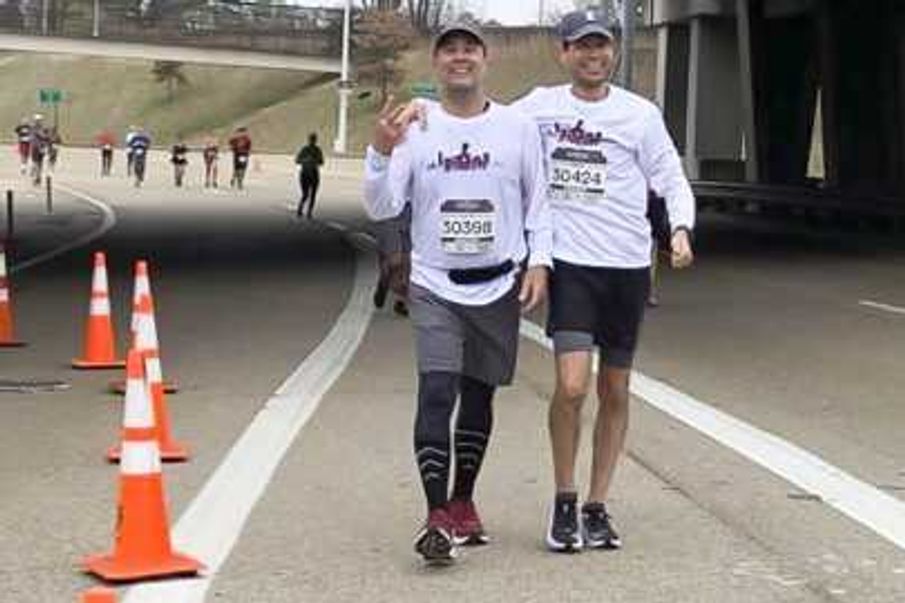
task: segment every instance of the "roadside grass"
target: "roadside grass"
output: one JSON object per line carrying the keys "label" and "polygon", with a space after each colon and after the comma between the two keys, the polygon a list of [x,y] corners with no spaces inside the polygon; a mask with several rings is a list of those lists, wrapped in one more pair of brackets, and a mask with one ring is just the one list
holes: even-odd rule
{"label": "roadside grass", "polygon": [[[60,109],[61,130],[67,144],[91,144],[99,131],[108,128],[122,136],[130,124],[140,124],[150,129],[156,146],[168,146],[181,134],[192,146],[213,135],[222,141],[235,126],[244,125],[251,130],[257,150],[294,153],[310,132],[317,132],[324,150],[332,150],[338,108],[335,76],[275,70],[185,65],[188,84],[175,89],[171,103],[164,84],[153,81],[150,62],[35,54],[0,54],[0,139],[12,141],[12,130],[20,118],[40,111],[51,118],[51,109],[37,106],[37,89],[44,87],[63,88],[66,98]],[[511,101],[537,85],[551,85],[568,80],[557,61],[555,43],[545,36],[499,35],[492,41],[487,87],[491,97],[503,102]],[[363,151],[370,136],[374,116],[379,109],[379,91],[369,85],[361,85],[351,95],[349,121],[349,150],[355,154]],[[408,100],[412,84],[432,80],[428,41],[423,41],[403,57],[404,80],[393,93],[400,100]],[[642,73],[640,79],[646,81],[653,76]]]}

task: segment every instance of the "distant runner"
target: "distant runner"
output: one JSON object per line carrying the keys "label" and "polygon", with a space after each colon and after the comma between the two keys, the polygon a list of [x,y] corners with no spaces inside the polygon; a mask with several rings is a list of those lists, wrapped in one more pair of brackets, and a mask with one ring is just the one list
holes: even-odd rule
{"label": "distant runner", "polygon": [[23,176],[28,172],[28,168],[30,157],[30,148],[32,127],[27,119],[23,119],[14,130],[17,140],[17,146],[20,162],[20,172]]}
{"label": "distant runner", "polygon": [[218,187],[218,174],[219,152],[219,147],[216,140],[210,139],[206,143],[203,152],[203,156],[205,172],[204,183],[205,188]]}
{"label": "distant runner", "polygon": [[176,187],[182,187],[184,181],[185,173],[188,162],[188,146],[180,139],[177,143],[172,146],[170,159],[174,169],[174,182]]}
{"label": "distant runner", "polygon": [[297,217],[301,217],[307,202],[307,218],[311,220],[320,182],[320,169],[324,162],[324,157],[321,149],[317,144],[317,137],[316,133],[310,133],[308,140],[308,144],[302,147],[298,153],[295,160],[300,169],[299,174],[301,196],[296,213]]}
{"label": "distant runner", "polygon": [[250,159],[252,144],[247,128],[240,126],[229,140],[229,145],[233,155],[233,172],[230,183],[231,186],[242,190],[244,185],[244,180]]}

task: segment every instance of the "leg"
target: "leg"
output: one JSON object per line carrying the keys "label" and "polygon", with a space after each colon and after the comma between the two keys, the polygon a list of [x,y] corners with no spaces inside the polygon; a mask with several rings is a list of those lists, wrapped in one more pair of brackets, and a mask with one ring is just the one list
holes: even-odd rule
{"label": "leg", "polygon": [[574,476],[578,445],[580,437],[580,416],[582,404],[588,393],[591,362],[591,351],[568,351],[556,355],[556,383],[554,395],[549,408],[548,421],[554,469],[554,477],[557,492],[575,492],[576,488]]}
{"label": "leg", "polygon": [[630,368],[606,366],[601,359],[597,381],[597,389],[599,404],[594,433],[592,472],[588,502],[605,502],[626,438],[629,410],[629,390]]}
{"label": "leg", "polygon": [[492,400],[496,389],[490,385],[466,376],[462,378],[460,407],[455,428],[455,448],[456,470],[452,498],[460,500],[472,500],[475,485],[489,442],[493,420]]}
{"label": "leg", "polygon": [[300,181],[301,196],[298,205],[296,213],[297,217],[301,217],[304,212],[304,207],[310,193],[308,180],[301,176]]}
{"label": "leg", "polygon": [[450,461],[450,421],[458,391],[459,379],[458,374],[445,372],[428,372],[419,374],[418,410],[415,423],[414,438],[415,459],[419,470],[428,505],[428,520],[415,537],[415,550],[428,562],[450,562],[455,554],[454,528],[446,509]]}
{"label": "leg", "polygon": [[310,186],[310,197],[308,205],[307,214],[307,218],[310,220],[313,216],[313,210],[315,205],[317,192],[319,187],[319,178],[316,177],[312,179]]}

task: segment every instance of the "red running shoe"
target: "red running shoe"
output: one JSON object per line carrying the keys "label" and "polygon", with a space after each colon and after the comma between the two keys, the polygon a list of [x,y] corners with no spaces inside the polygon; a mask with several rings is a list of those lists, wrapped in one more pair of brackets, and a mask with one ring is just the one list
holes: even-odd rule
{"label": "red running shoe", "polygon": [[490,540],[484,529],[475,505],[472,500],[452,500],[447,505],[447,510],[454,524],[454,539],[456,544],[468,546],[486,545]]}

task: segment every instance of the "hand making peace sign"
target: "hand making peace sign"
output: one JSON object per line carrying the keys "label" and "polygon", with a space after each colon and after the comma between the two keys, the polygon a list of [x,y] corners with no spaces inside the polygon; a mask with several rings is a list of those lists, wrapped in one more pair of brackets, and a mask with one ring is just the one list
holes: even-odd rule
{"label": "hand making peace sign", "polygon": [[377,152],[388,156],[404,137],[408,127],[412,122],[418,120],[420,111],[418,102],[414,100],[403,104],[394,104],[394,98],[391,94],[381,110],[375,127],[372,145]]}

